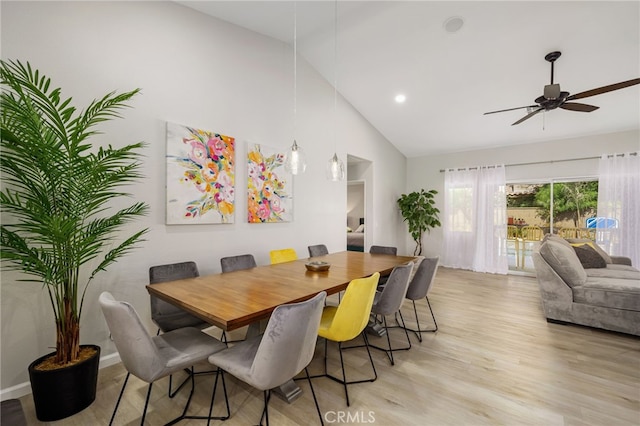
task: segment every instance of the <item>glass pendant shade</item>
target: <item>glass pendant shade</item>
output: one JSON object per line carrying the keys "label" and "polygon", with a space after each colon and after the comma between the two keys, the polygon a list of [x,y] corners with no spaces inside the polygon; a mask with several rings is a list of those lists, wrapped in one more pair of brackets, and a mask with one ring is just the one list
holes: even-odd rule
{"label": "glass pendant shade", "polygon": [[327,165],[327,178],[332,181],[341,181],[344,179],[345,175],[344,163],[337,157],[337,153],[334,153],[333,157],[329,161]]}
{"label": "glass pendant shade", "polygon": [[284,164],[285,170],[295,175],[302,173],[306,170],[307,163],[306,162],[306,156],[304,150],[298,146],[295,140],[289,150],[286,154]]}

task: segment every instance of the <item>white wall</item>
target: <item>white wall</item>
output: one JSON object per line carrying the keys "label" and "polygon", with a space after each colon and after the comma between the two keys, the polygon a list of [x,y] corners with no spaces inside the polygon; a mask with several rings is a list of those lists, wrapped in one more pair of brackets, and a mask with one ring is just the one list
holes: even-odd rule
{"label": "white wall", "polygon": [[[640,150],[640,133],[636,131],[623,132],[586,137],[482,150],[462,152],[443,155],[411,158],[407,162],[407,192],[422,189],[435,189],[440,193],[436,195],[436,205],[442,212],[443,208],[444,174],[439,170],[451,168],[462,168],[475,166],[500,164],[513,165],[506,168],[506,182],[537,181],[542,179],[597,176],[598,160],[594,159],[575,161],[562,161],[564,160],[591,157],[598,157],[603,154],[620,153]],[[440,255],[442,246],[442,228],[438,228],[423,237],[423,255],[428,256]],[[407,236],[406,243],[407,250],[414,248],[414,243]],[[524,165],[519,166],[516,164],[542,162],[542,164]]]}
{"label": "white wall", "polygon": [[[103,357],[115,352],[96,300],[103,289],[131,302],[152,331],[146,289],[149,265],[195,259],[203,274],[219,272],[219,257],[252,252],[259,264],[267,264],[270,248],[294,247],[300,257],[307,257],[307,245],[325,243],[331,251],[345,250],[346,182],[329,182],[325,177],[325,165],[334,150],[333,137],[333,88],[299,56],[298,66],[297,142],[305,149],[310,162],[306,173],[294,179],[294,222],[278,224],[246,224],[246,151],[248,142],[285,148],[293,142],[293,58],[290,46],[169,2],[0,2],[2,58],[27,61],[48,75],[80,107],[112,90],[121,91],[142,87],[142,94],[133,100],[131,109],[124,112],[124,119],[102,126],[105,134],[95,141],[120,145],[144,139],[149,145],[145,152],[145,180],[131,189],[135,199],[149,203],[151,215],[131,228],[150,227],[146,244],[96,279],[87,293],[80,342],[101,345]],[[235,224],[165,226],[165,123],[169,121],[213,130],[236,138],[236,209]],[[3,270],[1,293],[2,298],[1,371],[2,400],[28,391],[27,365],[33,360],[50,351],[55,344],[52,316],[46,294],[38,284],[16,282],[16,276]],[[337,153],[345,161],[347,152],[385,166],[372,169],[373,215],[367,219],[374,226],[373,239],[399,247],[403,242],[395,200],[404,190],[406,159],[351,107],[339,98],[339,111]]]}

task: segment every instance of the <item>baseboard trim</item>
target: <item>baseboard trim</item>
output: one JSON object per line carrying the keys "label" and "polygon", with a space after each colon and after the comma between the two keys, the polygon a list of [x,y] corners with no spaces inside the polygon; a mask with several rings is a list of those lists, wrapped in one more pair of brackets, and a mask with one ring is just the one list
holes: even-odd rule
{"label": "baseboard trim", "polygon": [[[4,389],[0,390],[0,401],[4,401],[10,399],[18,398],[32,393],[30,383],[29,381]],[[100,359],[99,369],[105,368],[116,364],[120,362],[121,360],[118,352],[116,352],[105,356]]]}

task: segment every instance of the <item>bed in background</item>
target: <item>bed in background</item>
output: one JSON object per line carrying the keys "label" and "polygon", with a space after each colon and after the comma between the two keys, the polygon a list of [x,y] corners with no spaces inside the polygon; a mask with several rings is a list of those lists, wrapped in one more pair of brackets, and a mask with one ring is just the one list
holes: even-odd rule
{"label": "bed in background", "polygon": [[347,231],[347,251],[355,251],[364,252],[364,218],[359,218],[359,226],[355,230],[351,230],[348,226]]}

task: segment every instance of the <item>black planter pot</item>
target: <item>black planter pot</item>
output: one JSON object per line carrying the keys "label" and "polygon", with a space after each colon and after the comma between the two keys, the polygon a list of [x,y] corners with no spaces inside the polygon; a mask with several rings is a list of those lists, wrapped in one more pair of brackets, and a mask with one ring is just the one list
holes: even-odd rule
{"label": "black planter pot", "polygon": [[92,357],[77,364],[56,370],[46,371],[38,371],[33,368],[52,354],[45,355],[30,364],[28,368],[37,419],[43,421],[53,421],[63,419],[79,412],[93,403],[95,399],[100,355],[100,347],[93,345],[81,345],[81,347],[91,347],[96,349],[96,354]]}

